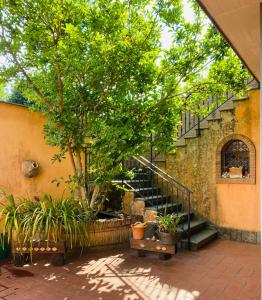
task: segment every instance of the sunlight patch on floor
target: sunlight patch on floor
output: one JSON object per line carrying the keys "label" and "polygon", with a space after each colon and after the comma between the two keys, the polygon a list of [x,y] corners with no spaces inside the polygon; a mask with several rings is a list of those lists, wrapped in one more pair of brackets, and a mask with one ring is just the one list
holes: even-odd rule
{"label": "sunlight patch on floor", "polygon": [[90,290],[95,291],[102,296],[103,293],[117,292],[126,300],[147,299],[150,300],[194,300],[198,298],[200,294],[198,291],[188,291],[175,286],[171,286],[165,283],[161,283],[160,277],[151,274],[151,268],[145,268],[141,267],[132,268],[124,267],[123,264],[125,261],[122,254],[101,258],[97,260],[91,260],[88,264],[80,266],[76,274],[80,276],[86,275],[87,283],[92,286]]}

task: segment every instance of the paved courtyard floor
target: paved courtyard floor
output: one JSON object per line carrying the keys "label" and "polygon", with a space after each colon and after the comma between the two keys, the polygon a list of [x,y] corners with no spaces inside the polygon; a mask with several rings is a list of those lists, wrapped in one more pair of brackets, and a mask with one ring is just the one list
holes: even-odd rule
{"label": "paved courtyard floor", "polygon": [[246,244],[235,242],[218,240],[197,252],[182,251],[167,261],[160,261],[157,256],[151,254],[144,258],[139,257],[131,250],[111,250],[88,253],[81,257],[70,259],[64,267],[52,267],[47,258],[37,260],[32,265],[19,268],[14,267],[7,261],[0,266],[0,299],[35,300],[76,300],[80,299],[95,300],[119,299],[128,300],[144,299],[153,300],[191,300],[195,299],[206,300],[260,300],[260,247],[256,245]]}

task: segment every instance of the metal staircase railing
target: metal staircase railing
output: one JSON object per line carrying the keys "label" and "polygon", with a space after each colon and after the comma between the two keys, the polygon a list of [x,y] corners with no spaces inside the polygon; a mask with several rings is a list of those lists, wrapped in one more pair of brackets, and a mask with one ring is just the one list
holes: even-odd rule
{"label": "metal staircase railing", "polygon": [[122,183],[128,186],[132,190],[137,193],[139,197],[147,199],[147,202],[157,210],[160,208],[165,209],[169,207],[171,208],[173,214],[177,214],[184,212],[187,218],[187,227],[185,231],[187,233],[188,241],[188,246],[190,249],[190,227],[191,205],[190,201],[192,192],[189,188],[179,182],[174,178],[158,167],[146,158],[142,156],[135,156],[134,159],[123,162],[123,168],[130,170],[132,169],[141,172],[145,172],[146,170],[148,176],[145,176],[145,173],[139,173],[142,175],[139,179],[129,180],[123,179]]}
{"label": "metal staircase railing", "polygon": [[[228,101],[234,98],[234,95],[227,93],[226,95],[226,99],[223,103],[218,103],[216,102],[214,97],[210,97],[207,101],[202,101],[199,106],[203,106],[209,111],[208,114],[201,116],[193,114],[191,111],[186,111],[181,113],[181,125],[177,125],[177,138],[179,139],[186,135],[187,133],[193,129],[197,129],[197,134],[200,135],[200,123],[211,115],[215,113],[217,109],[218,109]],[[255,86],[258,84],[256,80],[252,78],[253,79],[251,79],[247,81],[247,85],[251,88]]]}

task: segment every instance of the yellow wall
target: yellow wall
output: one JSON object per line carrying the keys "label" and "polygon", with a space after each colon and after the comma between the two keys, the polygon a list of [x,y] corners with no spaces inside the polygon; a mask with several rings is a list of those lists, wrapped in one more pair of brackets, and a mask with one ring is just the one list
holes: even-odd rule
{"label": "yellow wall", "polygon": [[[250,91],[250,96],[248,100],[235,102],[235,110],[231,112],[222,112],[222,121],[210,122],[210,128],[203,131],[200,138],[188,140],[186,148],[178,148],[176,155],[168,155],[167,160],[167,171],[181,182],[190,187],[194,192],[192,200],[192,207],[204,216],[208,218],[219,226],[254,231],[259,231],[259,90]],[[51,181],[62,176],[66,178],[71,171],[69,161],[52,164],[51,159],[58,150],[46,145],[43,136],[44,117],[40,113],[32,112],[26,108],[14,104],[0,103],[0,187],[8,192],[18,196],[38,196],[45,192],[60,197],[64,189],[64,184],[58,188]],[[232,133],[245,135],[254,143],[256,150],[256,184],[216,184],[216,149],[221,139]],[[25,178],[21,171],[21,164],[23,160],[36,160],[41,168],[40,174],[34,178]]]}
{"label": "yellow wall", "polygon": [[250,93],[250,98],[246,101],[237,103],[235,114],[236,120],[237,120],[235,129],[236,133],[245,135],[252,141],[256,149],[256,185],[242,184],[217,184],[218,212],[214,209],[212,213],[219,213],[219,222],[221,226],[242,229],[242,230],[259,231],[259,174],[259,99],[259,91],[257,90]]}
{"label": "yellow wall", "polygon": [[[40,113],[32,112],[27,108],[17,105],[1,102],[0,105],[0,188],[3,188],[6,192],[11,193],[17,196],[39,196],[43,193],[49,193],[57,197],[62,195],[64,188],[63,184],[58,188],[51,181],[62,176],[67,177],[71,169],[68,161],[64,160],[61,164],[57,162],[52,164],[51,159],[54,154],[60,151],[47,145],[44,140],[43,133],[44,118]],[[22,174],[21,167],[21,163],[25,160],[36,160],[40,166],[40,174],[34,178],[27,178]]]}
{"label": "yellow wall", "polygon": [[[193,191],[192,200],[192,208],[197,212],[219,226],[250,231],[260,231],[259,212],[259,112],[259,90],[252,90],[249,94],[249,99],[246,100],[234,101],[235,110],[221,111],[222,120],[209,121],[209,128],[201,131],[201,137],[186,140],[186,147],[179,147],[175,154],[168,155],[166,161],[166,170],[179,181],[187,186]],[[237,134],[244,135],[252,141],[255,147],[256,153],[256,184],[216,183],[216,152],[221,141],[232,134]]]}

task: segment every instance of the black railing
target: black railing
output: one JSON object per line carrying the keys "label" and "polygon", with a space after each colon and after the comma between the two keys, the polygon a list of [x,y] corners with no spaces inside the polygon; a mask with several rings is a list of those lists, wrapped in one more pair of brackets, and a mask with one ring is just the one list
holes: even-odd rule
{"label": "black railing", "polygon": [[[184,136],[190,131],[193,129],[197,129],[197,134],[200,135],[200,123],[205,119],[216,112],[216,110],[226,103],[228,101],[236,97],[232,94],[226,93],[226,100],[221,103],[217,102],[215,98],[214,97],[210,97],[207,101],[201,101],[199,105],[200,107],[203,106],[208,112],[209,113],[202,115],[198,115],[194,114],[190,111],[191,110],[182,112],[180,117],[181,121],[181,125],[177,125],[177,137],[178,139]],[[257,87],[258,84],[256,80],[252,78],[253,79],[247,80],[247,84],[249,88]]]}
{"label": "black railing", "polygon": [[126,185],[130,190],[134,191],[139,198],[143,198],[146,202],[146,206],[152,207],[156,210],[166,210],[174,214],[183,216],[187,218],[187,224],[186,228],[182,228],[187,235],[188,239],[188,247],[190,247],[190,222],[191,210],[190,203],[192,191],[154,164],[149,160],[142,156],[136,156],[134,159],[126,161],[123,164],[124,169],[129,170],[133,170],[134,177],[131,179],[122,179],[122,183]]}

